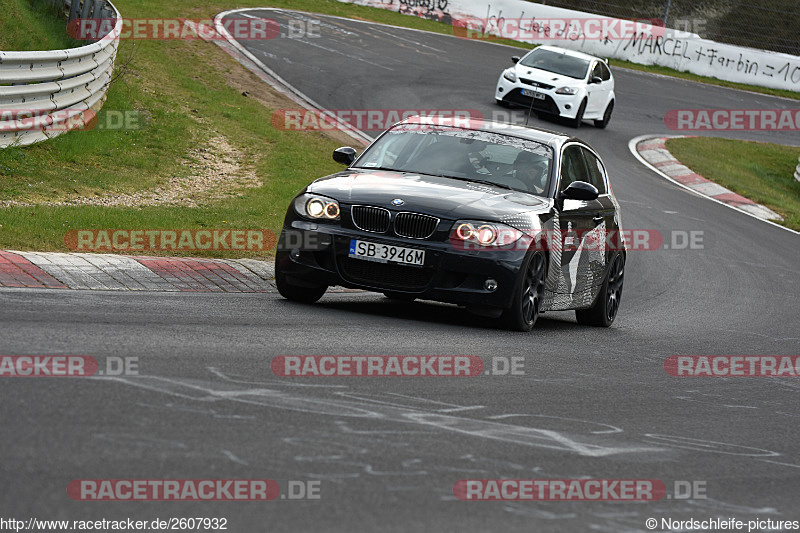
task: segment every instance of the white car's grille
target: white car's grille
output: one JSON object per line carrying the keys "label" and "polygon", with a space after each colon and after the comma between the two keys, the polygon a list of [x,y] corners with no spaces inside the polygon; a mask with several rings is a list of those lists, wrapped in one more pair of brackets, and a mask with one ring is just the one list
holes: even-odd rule
{"label": "white car's grille", "polygon": [[550,90],[550,89],[554,88],[554,86],[539,82],[534,81],[530,79],[524,78],[519,78],[520,82],[536,87],[546,90]]}

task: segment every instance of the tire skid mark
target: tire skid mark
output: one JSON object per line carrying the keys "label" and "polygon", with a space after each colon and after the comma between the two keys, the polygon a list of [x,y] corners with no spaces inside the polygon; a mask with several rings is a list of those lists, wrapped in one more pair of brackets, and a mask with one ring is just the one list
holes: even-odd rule
{"label": "tire skid mark", "polygon": [[[603,457],[618,454],[656,452],[664,451],[663,446],[617,443],[609,445],[606,438],[594,436],[573,436],[565,433],[487,420],[467,418],[390,404],[379,404],[323,397],[315,398],[307,394],[301,395],[288,391],[239,385],[231,382],[217,382],[149,376],[136,378],[118,377],[96,378],[116,381],[132,386],[200,402],[234,401],[249,404],[321,415],[351,417],[417,425],[452,432],[539,448],[543,448],[568,452],[587,457]],[[585,442],[588,437],[598,442]]]}

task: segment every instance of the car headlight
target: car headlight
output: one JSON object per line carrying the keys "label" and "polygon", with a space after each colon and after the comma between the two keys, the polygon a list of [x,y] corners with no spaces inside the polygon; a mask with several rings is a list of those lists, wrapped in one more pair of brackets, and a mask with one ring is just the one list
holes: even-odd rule
{"label": "car headlight", "polygon": [[301,216],[312,219],[333,220],[339,220],[340,216],[340,208],[337,201],[327,197],[307,193],[297,197],[294,202],[294,210]]}
{"label": "car headlight", "polygon": [[578,90],[578,88],[574,87],[560,87],[554,92],[557,94],[569,95],[573,95],[577,94]]}
{"label": "car headlight", "polygon": [[503,76],[505,79],[513,83],[517,81],[517,77],[516,74],[513,69],[508,69],[504,71]]}
{"label": "car headlight", "polygon": [[463,220],[455,222],[451,237],[454,242],[462,243],[471,243],[486,247],[499,247],[508,245],[517,242],[524,234],[522,231],[504,224],[471,220]]}

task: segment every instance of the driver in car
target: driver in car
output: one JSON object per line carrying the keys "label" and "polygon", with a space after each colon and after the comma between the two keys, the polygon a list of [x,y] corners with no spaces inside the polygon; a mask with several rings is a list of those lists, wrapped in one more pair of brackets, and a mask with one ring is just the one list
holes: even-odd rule
{"label": "driver in car", "polygon": [[535,155],[529,152],[521,151],[517,156],[513,164],[512,171],[504,176],[504,181],[510,186],[538,194],[542,194],[546,185],[547,179],[546,171],[547,169],[547,163]]}

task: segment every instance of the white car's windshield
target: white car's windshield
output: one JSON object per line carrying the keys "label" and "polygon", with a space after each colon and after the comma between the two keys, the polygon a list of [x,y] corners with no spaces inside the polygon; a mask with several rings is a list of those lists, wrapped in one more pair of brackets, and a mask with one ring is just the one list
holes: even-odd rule
{"label": "white car's windshield", "polygon": [[529,67],[544,70],[565,76],[577,79],[585,79],[590,63],[588,60],[573,56],[563,53],[541,48],[537,48],[522,59],[519,64]]}
{"label": "white car's windshield", "polygon": [[396,125],[371,146],[357,161],[353,168],[393,170],[448,177],[479,183],[484,183],[535,194],[542,195],[546,193],[553,156],[551,148],[540,143],[512,136],[489,132],[447,127],[410,125]]}

